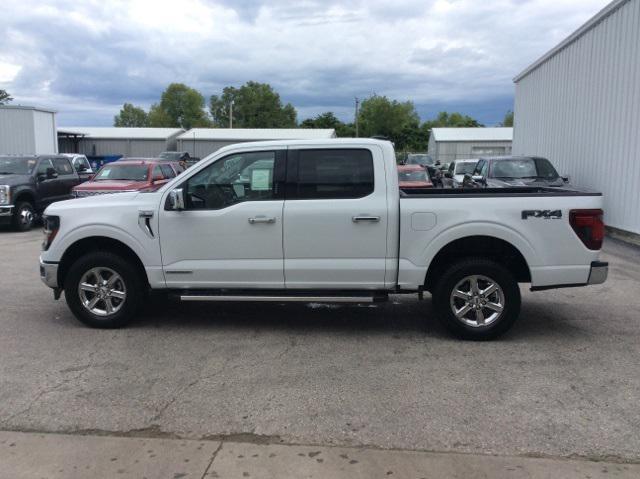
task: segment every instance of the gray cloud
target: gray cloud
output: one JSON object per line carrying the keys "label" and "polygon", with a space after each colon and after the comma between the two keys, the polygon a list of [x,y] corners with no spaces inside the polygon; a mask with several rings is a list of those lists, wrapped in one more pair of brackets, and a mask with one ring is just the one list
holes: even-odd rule
{"label": "gray cloud", "polygon": [[148,107],[171,81],[181,81],[197,88],[206,96],[217,93],[226,85],[239,85],[249,80],[268,82],[298,108],[301,117],[331,109],[347,120],[352,114],[353,97],[379,93],[401,100],[414,100],[421,115],[428,118],[440,110],[458,108],[477,115],[486,123],[496,123],[510,106],[513,89],[511,78],[606,4],[606,0],[486,0],[482,2],[471,0],[357,0],[337,1],[187,0],[173,3],[163,0],[68,1],[5,0],[0,36],[0,88],[7,88],[18,101],[57,108],[61,124],[109,124],[125,100]]}

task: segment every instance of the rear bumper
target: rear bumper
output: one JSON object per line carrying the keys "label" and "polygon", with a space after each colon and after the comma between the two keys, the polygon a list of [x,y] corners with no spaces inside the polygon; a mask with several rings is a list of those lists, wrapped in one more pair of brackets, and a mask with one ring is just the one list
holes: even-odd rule
{"label": "rear bumper", "polygon": [[541,291],[550,289],[567,288],[586,286],[590,285],[601,284],[605,282],[608,276],[608,262],[593,261],[590,266],[590,270],[588,279],[586,283],[568,284],[560,284],[540,286],[535,286],[530,288],[531,291]]}
{"label": "rear bumper", "polygon": [[588,285],[597,284],[601,284],[605,282],[608,276],[608,263],[606,262],[595,261],[591,263],[591,268],[589,278],[587,283]]}
{"label": "rear bumper", "polygon": [[58,289],[58,279],[57,281],[58,273],[58,263],[50,263],[44,262],[40,257],[40,276],[43,283],[49,287],[54,289]]}

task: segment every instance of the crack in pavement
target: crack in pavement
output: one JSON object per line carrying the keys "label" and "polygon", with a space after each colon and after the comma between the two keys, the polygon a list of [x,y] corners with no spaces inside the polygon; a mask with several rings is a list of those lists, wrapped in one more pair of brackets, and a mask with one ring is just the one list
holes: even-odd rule
{"label": "crack in pavement", "polygon": [[205,469],[204,473],[201,477],[201,479],[204,479],[208,474],[218,454],[222,448],[224,443],[222,440],[219,445],[213,453],[210,461]]}
{"label": "crack in pavement", "polygon": [[2,421],[2,427],[4,428],[10,422],[18,417],[30,412],[33,407],[46,395],[53,393],[68,384],[79,380],[92,368],[96,366],[93,363],[93,359],[97,352],[94,350],[88,356],[88,365],[77,368],[69,368],[59,372],[64,375],[68,372],[79,372],[76,376],[69,378],[64,378],[57,384],[48,388],[45,388],[38,392],[34,398],[29,403],[27,407],[20,411],[13,413],[6,419]]}

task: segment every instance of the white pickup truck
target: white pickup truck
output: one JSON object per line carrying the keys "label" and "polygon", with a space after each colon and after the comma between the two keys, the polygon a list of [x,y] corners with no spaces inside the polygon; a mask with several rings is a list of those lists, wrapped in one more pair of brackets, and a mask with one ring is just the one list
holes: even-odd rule
{"label": "white pickup truck", "polygon": [[431,294],[437,315],[451,331],[465,338],[488,339],[506,331],[520,314],[520,283],[530,283],[533,290],[603,283],[609,266],[598,260],[604,233],[601,194],[558,188],[438,189],[416,195],[399,191],[394,149],[389,142],[365,139],[244,143],[220,149],[155,192],[128,192],[60,202],[49,206],[45,213],[45,236],[40,262],[41,277],[58,298],[63,290],[70,308],[79,320],[92,327],[120,327],[135,315],[150,290],[162,290],[184,301],[370,302],[387,300],[389,294]]}

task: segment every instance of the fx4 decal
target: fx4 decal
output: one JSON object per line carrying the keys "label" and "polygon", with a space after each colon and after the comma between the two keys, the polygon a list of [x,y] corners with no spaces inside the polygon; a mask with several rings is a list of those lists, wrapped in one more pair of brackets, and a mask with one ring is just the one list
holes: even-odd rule
{"label": "fx4 decal", "polygon": [[562,210],[523,210],[522,213],[522,219],[526,220],[531,217],[535,218],[552,219],[558,219],[562,218]]}

